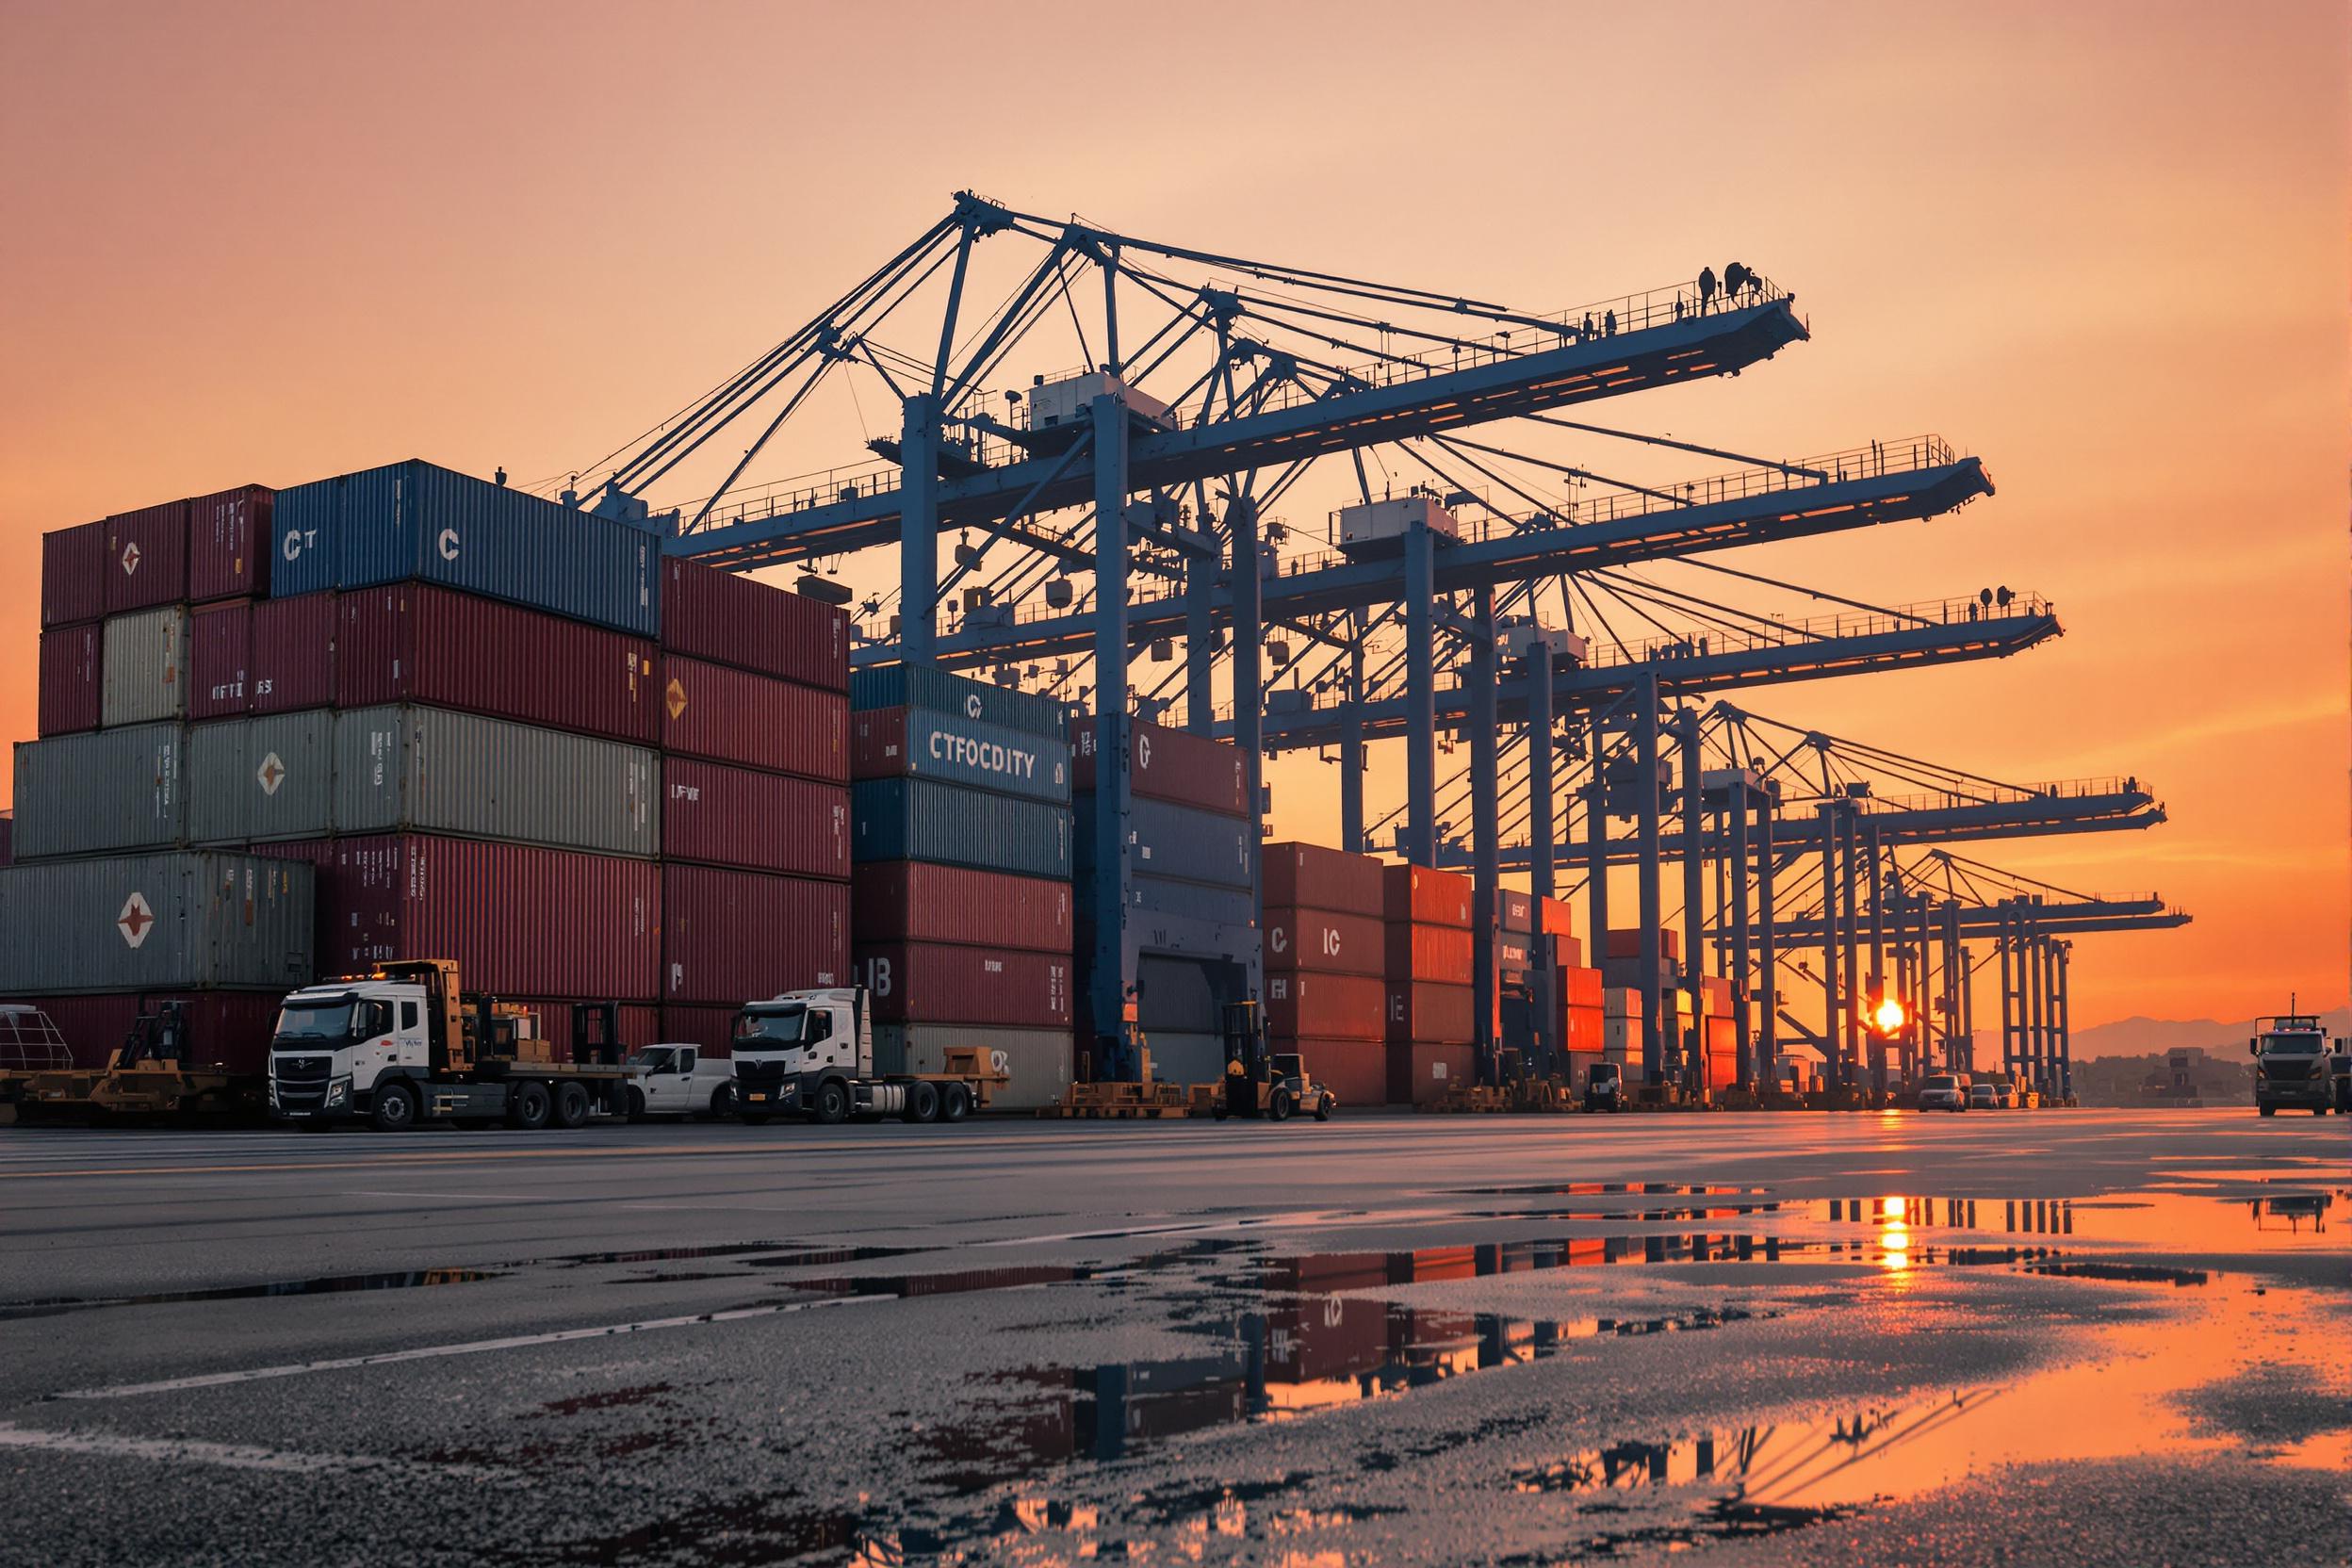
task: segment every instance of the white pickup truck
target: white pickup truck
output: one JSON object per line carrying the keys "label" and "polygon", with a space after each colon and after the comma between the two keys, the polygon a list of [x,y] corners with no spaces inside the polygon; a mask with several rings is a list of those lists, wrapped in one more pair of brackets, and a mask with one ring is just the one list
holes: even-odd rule
{"label": "white pickup truck", "polygon": [[627,1113],[630,1121],[658,1117],[731,1118],[737,1112],[734,1067],[729,1060],[707,1057],[693,1044],[655,1044],[633,1054],[623,1064],[632,1072],[627,1091]]}

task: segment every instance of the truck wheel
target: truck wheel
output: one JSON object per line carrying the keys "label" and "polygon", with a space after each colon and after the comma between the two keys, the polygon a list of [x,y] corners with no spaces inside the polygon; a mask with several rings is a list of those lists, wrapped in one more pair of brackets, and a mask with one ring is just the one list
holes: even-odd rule
{"label": "truck wheel", "polygon": [[709,1115],[713,1119],[722,1119],[734,1116],[737,1105],[737,1098],[734,1086],[730,1082],[719,1086],[713,1090],[709,1105]]}
{"label": "truck wheel", "polygon": [[829,1125],[838,1124],[845,1120],[849,1111],[850,1100],[846,1086],[838,1080],[828,1080],[820,1086],[814,1100],[814,1117],[819,1123]]}
{"label": "truck wheel", "polygon": [[969,1118],[973,1108],[972,1093],[968,1086],[960,1083],[952,1083],[945,1086],[940,1092],[940,1118],[950,1123],[961,1122]]}
{"label": "truck wheel", "polygon": [[541,1083],[527,1081],[514,1086],[509,1092],[506,1119],[510,1127],[519,1130],[537,1130],[547,1126],[551,1111],[551,1099],[546,1086]]}
{"label": "truck wheel", "polygon": [[646,1119],[646,1102],[643,1090],[632,1086],[627,1092],[626,1118],[631,1123],[641,1122]]}
{"label": "truck wheel", "polygon": [[940,1111],[940,1098],[937,1086],[929,1082],[916,1081],[907,1086],[903,1119],[909,1123],[930,1123],[938,1120]]}
{"label": "truck wheel", "polygon": [[404,1084],[395,1082],[381,1086],[376,1091],[372,1102],[371,1123],[377,1131],[393,1132],[411,1130],[416,1123],[417,1102],[414,1091]]}
{"label": "truck wheel", "polygon": [[1286,1120],[1291,1115],[1295,1107],[1292,1096],[1287,1089],[1277,1088],[1269,1097],[1266,1105],[1266,1118],[1275,1122]]}
{"label": "truck wheel", "polygon": [[2267,1118],[2275,1115],[2277,1107],[2270,1104],[2261,1104],[2258,1106],[2259,1114],[2262,1117]]}
{"label": "truck wheel", "polygon": [[553,1095],[551,1119],[556,1126],[567,1130],[576,1129],[585,1124],[591,1113],[591,1103],[585,1086],[576,1082],[566,1082],[557,1086]]}
{"label": "truck wheel", "polygon": [[1315,1115],[1316,1120],[1326,1122],[1330,1119],[1335,1104],[1334,1098],[1327,1094],[1318,1102]]}

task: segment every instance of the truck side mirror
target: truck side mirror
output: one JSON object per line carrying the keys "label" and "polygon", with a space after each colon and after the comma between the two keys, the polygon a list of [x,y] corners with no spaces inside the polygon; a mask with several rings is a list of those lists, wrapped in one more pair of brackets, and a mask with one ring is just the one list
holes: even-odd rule
{"label": "truck side mirror", "polygon": [[2250,1055],[2259,1057],[2262,1054],[2260,1039],[2249,1039],[2248,1046]]}

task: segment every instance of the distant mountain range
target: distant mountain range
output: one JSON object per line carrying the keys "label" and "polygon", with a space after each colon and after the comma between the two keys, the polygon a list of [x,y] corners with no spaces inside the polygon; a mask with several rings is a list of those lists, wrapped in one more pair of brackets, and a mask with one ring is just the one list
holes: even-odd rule
{"label": "distant mountain range", "polygon": [[[2210,1020],[2180,1021],[2134,1017],[2072,1032],[2071,1052],[2076,1059],[2152,1054],[2180,1048],[2201,1047],[2221,1054],[2244,1054],[2246,1041],[2260,1031],[2254,1019],[2231,1023]],[[2352,1036],[2352,1005],[2324,1013],[2323,1024],[2331,1036]],[[1988,1046],[1997,1057],[2000,1044],[1998,1031],[1979,1031],[1980,1054]]]}

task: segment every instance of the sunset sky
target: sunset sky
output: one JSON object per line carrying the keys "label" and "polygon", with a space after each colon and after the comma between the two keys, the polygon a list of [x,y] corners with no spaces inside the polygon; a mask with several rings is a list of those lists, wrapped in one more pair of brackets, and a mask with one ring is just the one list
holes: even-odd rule
{"label": "sunset sky", "polygon": [[[1852,596],[1894,604],[2005,583],[2054,597],[2066,636],[2010,661],[1749,693],[1744,707],[2020,782],[2131,773],[2153,784],[2172,821],[2153,833],[1976,846],[1967,853],[2075,889],[2161,892],[2197,917],[2187,930],[2080,943],[2073,1018],[2241,1016],[2345,1000],[2347,950],[2346,172],[2347,27],[2343,5],[1220,6],[959,8],[710,5],[91,6],[0,1],[0,167],[11,236],[0,257],[0,736],[32,736],[40,531],[248,480],[283,485],[410,456],[533,479],[594,460],[745,362],[942,215],[957,188],[1150,236],[1549,310],[1685,277],[1738,255],[1794,291],[1814,336],[1738,380],[1629,400],[1608,417],[1740,450],[1798,454],[1931,430],[1984,457],[2001,493],[1949,518],[1828,537],[1742,559]],[[1276,773],[1278,834],[1330,840],[1326,771],[1301,761]]]}

